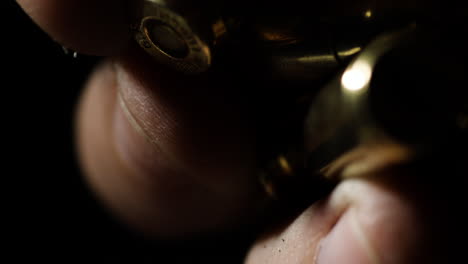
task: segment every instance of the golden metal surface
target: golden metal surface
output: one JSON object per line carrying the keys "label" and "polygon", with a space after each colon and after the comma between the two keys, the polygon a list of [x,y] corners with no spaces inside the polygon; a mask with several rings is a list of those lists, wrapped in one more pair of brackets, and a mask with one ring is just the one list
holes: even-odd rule
{"label": "golden metal surface", "polygon": [[[305,135],[312,135],[305,138],[305,147],[310,154],[320,150],[323,145],[332,142],[336,142],[336,149],[331,148],[327,148],[331,160],[348,150],[348,145],[358,145],[364,135],[371,137],[367,132],[380,130],[368,114],[369,89],[372,76],[376,65],[380,58],[395,46],[400,44],[402,39],[410,35],[413,31],[413,27],[398,31],[384,34],[378,37],[365,48],[347,67],[338,77],[323,88],[321,92],[313,102],[305,121]],[[347,143],[339,143],[338,139],[343,140],[348,140],[357,134],[357,138],[354,138],[355,142]],[[381,135],[378,133],[373,133],[373,136]],[[317,153],[318,157],[323,154]],[[361,132],[360,128],[366,130]],[[323,159],[327,155],[323,155]]]}
{"label": "golden metal surface", "polygon": [[278,158],[278,163],[284,175],[293,175],[293,171],[294,172],[289,162],[285,156],[281,155]]}
{"label": "golden metal surface", "polygon": [[[427,153],[446,143],[451,136],[466,132],[468,125],[468,106],[464,98],[465,110],[441,110],[442,115],[432,109],[427,109],[433,116],[419,110],[429,105],[433,108],[443,107],[452,108],[451,102],[442,104],[438,100],[449,98],[454,101],[464,101],[448,96],[459,92],[450,90],[451,74],[441,77],[446,87],[442,92],[421,90],[411,93],[414,87],[408,87],[409,91],[386,87],[396,75],[377,85],[376,81],[383,71],[378,65],[390,53],[415,43],[412,36],[419,28],[444,27],[445,19],[455,21],[464,15],[464,11],[457,10],[452,13],[440,9],[436,0],[397,0],[393,1],[361,0],[356,1],[338,0],[316,2],[311,9],[309,1],[230,1],[205,0],[197,1],[171,0],[142,0],[142,7],[139,11],[134,28],[136,39],[140,46],[158,61],[176,70],[191,74],[203,73],[215,65],[236,65],[239,72],[247,68],[257,72],[263,78],[286,80],[285,93],[297,83],[314,83],[307,92],[296,94],[309,108],[302,116],[304,139],[280,139],[290,148],[273,151],[265,162],[260,178],[261,184],[270,197],[277,197],[280,191],[277,184],[298,180],[297,174],[319,173],[346,152],[367,142],[377,143],[385,141],[399,140],[412,149]],[[419,67],[431,64],[443,65],[447,56],[434,47],[424,54],[414,55],[420,48],[404,54]],[[459,66],[448,65],[448,69],[458,72],[458,76],[466,74]],[[400,105],[403,97],[411,97],[409,107]],[[407,69],[408,75],[416,74],[414,69]],[[405,82],[412,78],[406,76],[399,81]],[[429,74],[423,78],[439,78]],[[393,106],[386,100],[394,99]],[[456,133],[452,131],[453,126],[458,129]],[[439,54],[437,59],[431,57],[435,54]],[[398,60],[394,65],[402,65]],[[262,67],[244,67],[251,65]],[[313,89],[319,93],[310,93]],[[397,90],[400,94],[392,95]]]}
{"label": "golden metal surface", "polygon": [[[250,45],[257,48],[262,55],[255,57],[254,53],[249,53],[237,50],[241,61],[264,60],[266,65],[271,65],[271,74],[288,79],[316,79],[336,70],[341,64],[357,54],[360,50],[373,37],[365,35],[372,30],[372,24],[385,14],[396,12],[392,10],[414,10],[415,0],[397,2],[390,4],[386,1],[362,0],[355,2],[336,0],[330,3],[315,3],[312,9],[306,1],[293,1],[288,5],[280,1],[249,3],[244,2],[204,0],[195,3],[183,0],[141,0],[141,6],[136,19],[135,33],[138,43],[157,60],[177,70],[188,73],[200,73],[206,71],[212,64],[219,46],[226,42],[242,44],[244,48]],[[347,35],[349,30],[355,32],[350,39]],[[398,13],[392,17],[399,18]]]}
{"label": "golden metal surface", "polygon": [[174,11],[167,5],[166,1],[152,1],[146,0],[143,4],[139,14],[139,22],[136,28],[135,38],[142,48],[160,62],[179,71],[191,74],[206,71],[210,66],[212,62],[212,56],[210,46],[212,40],[197,32],[193,24],[190,24],[187,18]]}

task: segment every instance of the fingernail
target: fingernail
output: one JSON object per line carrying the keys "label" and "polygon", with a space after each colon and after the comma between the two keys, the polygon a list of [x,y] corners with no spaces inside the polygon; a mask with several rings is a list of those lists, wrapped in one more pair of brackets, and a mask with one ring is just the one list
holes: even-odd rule
{"label": "fingernail", "polygon": [[343,215],[330,232],[320,243],[318,250],[318,255],[316,261],[317,264],[333,264],[337,263],[358,264],[376,264],[380,263],[377,253],[368,239],[361,226],[358,220],[355,209],[349,208]]}

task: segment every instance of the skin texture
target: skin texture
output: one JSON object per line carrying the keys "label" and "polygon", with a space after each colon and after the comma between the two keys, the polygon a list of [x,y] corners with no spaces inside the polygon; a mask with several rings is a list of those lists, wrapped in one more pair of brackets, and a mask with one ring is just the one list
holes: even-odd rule
{"label": "skin texture", "polygon": [[[150,236],[171,241],[186,237],[224,232],[251,224],[266,206],[264,194],[258,188],[255,171],[256,157],[256,123],[253,117],[251,103],[239,90],[245,84],[242,80],[223,82],[223,87],[219,87],[219,76],[188,77],[168,71],[155,63],[138,49],[131,48],[128,26],[132,1],[91,0],[16,0],[23,8],[53,39],[70,48],[82,53],[108,56],[90,77],[79,103],[76,120],[77,144],[81,163],[85,177],[96,194],[115,215],[130,226]],[[440,193],[447,186],[434,184],[429,171],[419,171],[419,176],[404,167],[393,169],[404,162],[406,156],[385,150],[371,148],[357,158],[332,169],[336,172],[343,172],[346,176],[328,197],[313,205],[284,225],[259,237],[247,255],[245,263],[436,263],[458,257],[456,243],[446,244],[455,232],[461,236],[466,234],[461,215],[466,207],[463,196],[455,189]],[[452,171],[446,170],[447,175],[452,175]]]}
{"label": "skin texture", "polygon": [[[315,263],[374,263],[404,263],[409,258],[410,251],[408,250],[419,237],[416,217],[407,203],[380,186],[361,180],[354,179],[347,181],[336,188],[329,198],[313,205],[306,210],[286,228],[280,232],[260,239],[249,254],[246,263]],[[411,233],[411,239],[402,240],[400,235]],[[388,249],[396,249],[400,249],[389,254]],[[389,221],[393,225],[387,225]]]}
{"label": "skin texture", "polygon": [[[137,76],[132,76],[125,70],[134,63],[118,57],[113,63],[109,62],[102,64],[91,79],[83,96],[78,118],[78,139],[83,166],[90,182],[109,204],[132,223],[159,236],[175,237],[193,232],[200,232],[227,227],[242,219],[242,215],[252,209],[248,205],[254,206],[257,200],[253,172],[253,156],[244,154],[253,153],[250,145],[239,141],[238,135],[246,134],[235,121],[242,122],[239,118],[232,115],[230,126],[215,123],[220,114],[230,115],[227,109],[223,111],[221,106],[215,111],[205,108],[205,104],[191,106],[189,102],[178,108],[169,107],[188,100],[184,97],[180,98],[171,98],[155,93],[147,87],[142,85],[143,79],[136,81]],[[168,83],[158,79],[161,75],[151,82],[155,90]],[[219,99],[204,97],[197,102]],[[197,111],[186,111],[185,108],[195,108]],[[196,95],[187,95],[189,99]],[[219,142],[211,145],[207,142]]]}

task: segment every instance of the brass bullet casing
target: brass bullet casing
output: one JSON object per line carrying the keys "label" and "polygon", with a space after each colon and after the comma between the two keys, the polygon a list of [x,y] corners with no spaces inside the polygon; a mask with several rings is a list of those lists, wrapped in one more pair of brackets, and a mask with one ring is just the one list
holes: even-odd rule
{"label": "brass bullet casing", "polygon": [[400,147],[418,159],[442,153],[448,149],[456,153],[464,148],[462,142],[468,138],[468,129],[459,122],[461,116],[468,116],[468,92],[464,87],[468,80],[466,76],[466,60],[455,53],[446,52],[452,47],[467,45],[449,38],[451,31],[429,28],[424,25],[412,24],[400,30],[380,34],[372,41],[331,81],[324,86],[312,102],[304,121],[304,150],[307,154],[307,165],[311,168],[323,170],[339,157],[359,147],[389,144]]}
{"label": "brass bullet casing", "polygon": [[[273,83],[286,84],[281,92],[288,95],[281,98],[283,115],[277,127],[286,127],[296,133],[282,134],[267,142],[267,153],[262,153],[260,180],[269,196],[282,197],[281,193],[294,194],[302,186],[307,194],[311,185],[323,186],[309,175],[320,175],[331,164],[349,151],[370,142],[395,142],[423,155],[440,152],[441,147],[452,144],[451,138],[459,139],[458,134],[467,133],[468,107],[465,102],[451,103],[457,98],[468,98],[463,94],[445,89],[440,93],[416,89],[427,74],[416,75],[415,70],[432,65],[443,65],[445,54],[437,51],[441,45],[429,46],[427,53],[416,55],[422,46],[436,43],[438,30],[456,26],[465,28],[465,11],[454,12],[439,8],[440,0],[334,0],[316,2],[310,9],[310,1],[301,0],[281,1],[277,0],[239,1],[211,0],[188,1],[182,0],[140,0],[134,28],[138,44],[159,62],[184,73],[195,74],[206,72],[213,64],[223,70],[228,69],[237,74],[255,73],[249,76],[269,84]],[[382,70],[386,63],[404,68],[405,64],[391,60],[389,54],[407,59],[415,65],[395,87],[388,87],[395,75],[385,79],[388,69]],[[440,98],[448,98],[444,113],[421,114],[416,110],[431,106],[428,110],[440,108]],[[438,79],[444,84],[456,78],[447,73]],[[447,69],[456,73],[461,67],[449,62]],[[428,31],[417,39],[412,36],[416,33]],[[464,81],[445,87],[459,87]],[[388,98],[394,98],[396,103],[389,105]],[[420,100],[419,96],[434,100]],[[426,88],[435,86],[427,82]]]}
{"label": "brass bullet casing", "polygon": [[[137,19],[138,23],[134,25],[135,32],[135,38],[141,47],[159,62],[179,71],[190,74],[200,73],[206,71],[212,63],[212,49],[216,41],[225,31],[223,22],[215,15],[220,12],[215,12],[216,10],[209,1],[202,1],[196,5],[185,1],[149,0],[144,0],[138,10]],[[210,8],[206,8],[209,4]]]}
{"label": "brass bullet casing", "polygon": [[315,80],[332,73],[345,64],[355,55],[380,31],[391,25],[398,24],[402,13],[412,13],[420,9],[419,0],[397,0],[393,1],[361,0],[352,2],[344,0],[337,0],[314,3],[314,8],[310,8],[308,1],[292,0],[286,4],[280,0],[238,1],[201,0],[197,1],[175,0],[139,0],[139,7],[135,19],[134,29],[137,43],[159,62],[179,71],[194,74],[206,71],[213,63],[215,54],[221,42],[229,42],[234,57],[239,59],[241,66],[245,61],[258,62],[261,71],[265,71],[276,77],[291,80]]}

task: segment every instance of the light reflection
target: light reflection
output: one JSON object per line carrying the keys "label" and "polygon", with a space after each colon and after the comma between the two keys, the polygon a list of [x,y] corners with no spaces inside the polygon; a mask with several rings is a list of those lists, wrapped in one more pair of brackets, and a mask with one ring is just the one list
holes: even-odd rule
{"label": "light reflection", "polygon": [[354,47],[356,48],[352,48],[348,50],[343,51],[339,51],[338,54],[341,57],[347,57],[352,56],[356,54],[362,50],[362,48],[360,47]]}
{"label": "light reflection", "polygon": [[372,72],[371,67],[368,63],[364,61],[360,61],[351,66],[351,68],[345,71],[342,77],[341,81],[343,88],[349,91],[355,92],[361,90],[367,86],[371,79]]}
{"label": "light reflection", "polygon": [[366,12],[365,10],[364,16],[367,18],[371,18],[372,16],[372,10],[367,10]]}
{"label": "light reflection", "polygon": [[297,61],[304,64],[311,63],[329,62],[333,62],[337,59],[332,55],[331,55],[325,54],[327,55],[308,55],[301,57],[297,58]]}

